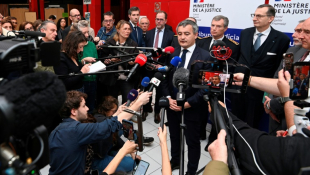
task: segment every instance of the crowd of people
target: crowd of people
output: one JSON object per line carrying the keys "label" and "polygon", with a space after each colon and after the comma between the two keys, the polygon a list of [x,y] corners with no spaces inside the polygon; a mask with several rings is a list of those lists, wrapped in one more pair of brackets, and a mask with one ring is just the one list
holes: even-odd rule
{"label": "crowd of people", "polygon": [[[62,121],[49,135],[50,161],[50,174],[88,174],[95,170],[108,174],[116,172],[131,172],[141,158],[135,154],[137,144],[129,141],[125,142],[121,139],[123,118],[137,123],[137,117],[123,111],[127,108],[136,111],[142,110],[142,121],[145,121],[149,114],[154,112],[154,121],[157,125],[161,120],[159,102],[160,97],[168,97],[169,107],[167,111],[168,127],[164,126],[158,130],[162,155],[163,174],[170,174],[174,170],[180,168],[180,125],[184,111],[185,138],[188,149],[187,175],[196,174],[201,154],[200,141],[207,139],[206,125],[211,111],[207,109],[208,103],[204,100],[205,90],[189,87],[185,92],[185,106],[178,106],[176,99],[177,90],[174,86],[173,75],[179,67],[190,69],[191,65],[197,61],[216,61],[210,54],[215,40],[222,40],[232,51],[231,59],[226,60],[230,63],[237,62],[248,67],[251,71],[246,94],[230,94],[232,109],[224,117],[227,121],[230,116],[238,132],[234,131],[234,145],[235,153],[239,160],[242,170],[250,174],[297,174],[301,167],[309,166],[309,149],[310,140],[297,134],[294,126],[293,102],[288,99],[290,90],[288,81],[295,70],[283,72],[283,53],[293,52],[294,56],[293,62],[308,62],[310,58],[310,18],[299,21],[292,36],[294,40],[294,46],[289,48],[290,37],[274,29],[271,24],[275,17],[275,8],[267,4],[259,5],[252,16],[254,27],[244,29],[240,36],[240,44],[224,35],[229,25],[229,18],[221,15],[213,17],[210,29],[211,37],[198,38],[198,26],[195,17],[187,17],[176,26],[176,35],[168,24],[168,14],[164,11],[157,11],[155,19],[140,18],[140,9],[132,6],[128,11],[129,21],[120,20],[116,25],[113,12],[107,12],[103,14],[102,28],[95,32],[86,20],[82,20],[81,13],[76,9],[71,9],[69,15],[72,24],[68,25],[65,18],[56,19],[52,14],[47,21],[38,20],[34,22],[20,22],[19,30],[38,31],[47,34],[38,42],[60,41],[62,45],[60,56],[60,64],[50,67],[43,67],[39,61],[36,71],[49,71],[59,75],[67,75],[71,73],[88,73],[94,63],[100,61],[107,66],[106,71],[119,71],[132,69],[136,64],[128,54],[136,54],[150,52],[145,47],[158,48],[174,47],[175,51],[171,54],[162,54],[157,57],[152,57],[152,65],[140,67],[130,78],[127,73],[103,74],[67,77],[62,79],[67,91],[67,99],[60,112]],[[225,141],[227,131],[217,131],[213,125],[205,150],[209,151],[213,160],[206,166],[204,174],[229,174],[227,163],[227,147]],[[179,65],[164,73],[164,78],[153,92],[140,92],[135,102],[126,106],[127,95],[133,89],[141,89],[141,80],[146,76],[150,78],[154,77],[155,70],[163,65],[169,65],[171,59],[178,55],[182,60]],[[204,84],[224,88],[219,74],[214,74],[199,82],[201,75],[200,70],[212,70],[212,64],[197,64],[194,69],[191,83],[196,84]],[[18,20],[13,17],[4,17],[0,14],[0,34],[4,35],[8,32],[16,29]],[[294,85],[298,93],[306,93],[309,76],[299,72]],[[269,134],[258,130],[260,121],[264,112],[270,115]],[[234,76],[235,85],[240,86],[244,76],[237,67]],[[169,129],[171,146],[171,159],[169,160],[167,144],[167,129]],[[155,138],[144,136],[144,144],[151,144]],[[284,130],[289,132],[289,137],[281,137]],[[248,145],[240,137],[245,138],[254,151],[250,151]],[[149,30],[150,22],[155,22],[156,27]],[[221,103],[223,114],[226,114],[225,105]],[[293,64],[285,62],[286,68],[291,68]],[[265,96],[266,92],[275,96],[273,97]],[[214,116],[210,115],[210,120],[214,123]],[[102,47],[105,46],[120,46],[116,48]],[[135,48],[123,48],[131,45]],[[122,100],[118,103],[119,94]],[[123,157],[129,153],[131,157]],[[152,95],[155,101],[152,105]],[[288,165],[292,160],[294,165]],[[135,47],[144,47],[140,50]],[[284,151],[289,155],[283,155]],[[277,161],[281,157],[281,162]]]}

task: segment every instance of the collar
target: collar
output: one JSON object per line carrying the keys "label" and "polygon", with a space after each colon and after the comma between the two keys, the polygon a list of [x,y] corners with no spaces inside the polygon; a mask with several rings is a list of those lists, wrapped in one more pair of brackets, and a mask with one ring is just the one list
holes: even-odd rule
{"label": "collar", "polygon": [[[223,40],[225,36],[224,34],[221,38],[217,39],[218,40]],[[213,38],[212,36],[212,40],[216,40]]]}
{"label": "collar", "polygon": [[[165,26],[163,29],[162,28],[160,32],[163,32],[165,30]],[[157,33],[158,29],[156,27],[155,29],[155,33]]]}
{"label": "collar", "polygon": [[[189,53],[193,53],[194,50],[196,46],[196,44],[193,45],[188,48],[187,49]],[[182,48],[181,46],[181,53],[184,49],[183,46]]]}
{"label": "collar", "polygon": [[[114,32],[112,31],[116,30],[115,26],[113,24],[113,26],[109,33]],[[106,33],[106,27],[103,27],[104,33]]]}
{"label": "collar", "polygon": [[261,33],[266,36],[270,33],[271,29],[270,25],[265,31],[261,32],[259,32],[256,28],[256,30],[254,34],[254,35],[258,35],[256,34]]}
{"label": "collar", "polygon": [[75,120],[70,117],[69,118],[65,118],[64,117],[63,122],[68,122],[77,121]]}
{"label": "collar", "polygon": [[135,25],[130,21],[129,21],[133,27],[137,27],[137,25]]}

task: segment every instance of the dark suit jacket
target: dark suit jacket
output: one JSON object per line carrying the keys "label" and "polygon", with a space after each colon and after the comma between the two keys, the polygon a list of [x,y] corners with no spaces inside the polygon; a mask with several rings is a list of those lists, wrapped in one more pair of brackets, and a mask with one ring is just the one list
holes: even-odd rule
{"label": "dark suit jacket", "polygon": [[130,24],[132,31],[130,34],[130,38],[135,41],[138,45],[138,47],[145,47],[145,43],[143,37],[143,32],[141,28],[139,27],[137,27],[138,33],[138,37],[137,39],[137,34],[133,27],[131,23]]}
{"label": "dark suit jacket", "polygon": [[171,26],[167,24],[165,24],[165,28],[166,28],[171,31],[173,32],[173,30]]}
{"label": "dark suit jacket", "polygon": [[[199,121],[199,117],[205,116],[206,118],[207,110],[202,110],[207,108],[206,107],[206,103],[203,99],[204,90],[190,87],[188,87],[188,88],[185,92],[185,101],[187,101],[191,106],[191,108],[189,108],[184,111],[185,117],[189,120],[195,121]],[[172,80],[173,79],[173,75],[177,68],[173,68],[170,73],[167,74],[165,79],[162,82],[162,90],[163,96],[171,96],[174,100],[176,97],[174,93],[174,88]],[[209,54],[208,51],[202,49],[196,46],[193,53],[189,63],[187,69],[190,69],[190,65],[196,60],[211,61],[212,59]],[[211,68],[211,65],[208,65],[196,64],[192,80],[193,84],[198,84],[199,69],[200,70],[207,70]],[[175,56],[179,56],[181,51],[181,47],[177,47],[176,49],[175,47],[175,52],[169,57],[173,58]],[[166,64],[168,65],[169,61],[167,60]]]}
{"label": "dark suit jacket", "polygon": [[[174,33],[168,29],[166,27],[164,30],[164,33],[162,41],[161,46],[158,47],[163,48],[164,48],[168,46],[171,46],[171,43],[173,39]],[[146,47],[153,47],[154,42],[155,38],[155,28],[152,29],[148,31],[147,32],[145,38]],[[163,57],[163,56],[159,58],[158,61],[163,63],[167,57]]]}
{"label": "dark suit jacket", "polygon": [[251,70],[251,75],[255,76],[272,78],[274,74],[278,67],[283,57],[283,54],[288,48],[290,40],[288,36],[283,33],[276,30],[271,27],[271,30],[267,38],[257,51],[255,52],[253,47],[253,39],[255,31],[255,27],[245,29],[241,32],[240,39],[240,52],[239,63],[248,66]]}
{"label": "dark suit jacket", "polygon": [[72,25],[68,26],[63,30],[62,35],[62,41],[64,41],[69,32]]}

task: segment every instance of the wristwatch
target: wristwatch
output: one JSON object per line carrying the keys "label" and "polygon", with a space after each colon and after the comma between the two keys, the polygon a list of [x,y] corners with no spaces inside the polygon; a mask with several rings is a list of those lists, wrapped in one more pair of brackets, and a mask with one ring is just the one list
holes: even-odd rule
{"label": "wristwatch", "polygon": [[279,103],[284,104],[288,101],[290,101],[292,100],[288,97],[279,97]]}

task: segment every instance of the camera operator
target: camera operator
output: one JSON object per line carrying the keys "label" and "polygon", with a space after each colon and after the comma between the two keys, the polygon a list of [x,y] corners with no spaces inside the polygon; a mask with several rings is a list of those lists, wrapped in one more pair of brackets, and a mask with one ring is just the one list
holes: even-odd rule
{"label": "camera operator", "polygon": [[[49,173],[50,175],[57,174],[84,174],[86,153],[87,145],[101,140],[107,138],[112,132],[116,132],[122,128],[122,120],[124,119],[129,120],[133,115],[125,112],[121,113],[117,116],[99,123],[81,123],[81,121],[86,120],[88,108],[85,104],[85,100],[87,95],[78,91],[69,91],[67,94],[67,98],[62,109],[61,109],[60,113],[63,118],[63,122],[56,128],[52,132],[49,137],[50,160],[50,167]],[[143,105],[147,103],[152,93],[150,92],[146,92],[141,94],[133,105],[129,109],[136,111]]]}

